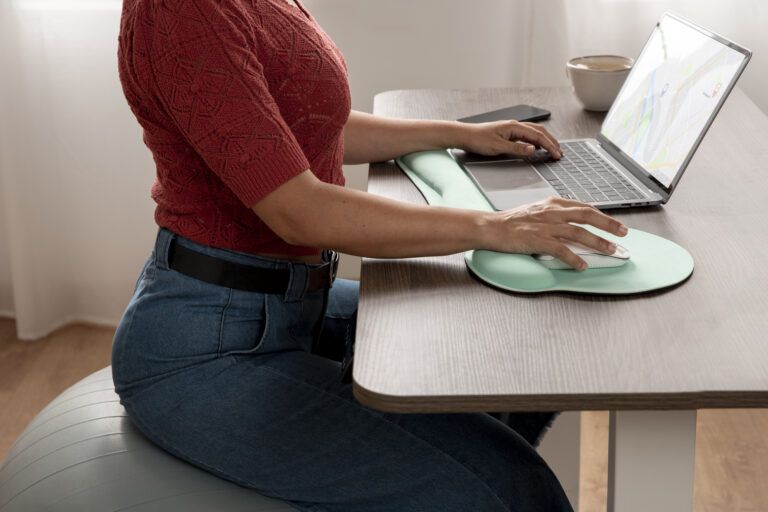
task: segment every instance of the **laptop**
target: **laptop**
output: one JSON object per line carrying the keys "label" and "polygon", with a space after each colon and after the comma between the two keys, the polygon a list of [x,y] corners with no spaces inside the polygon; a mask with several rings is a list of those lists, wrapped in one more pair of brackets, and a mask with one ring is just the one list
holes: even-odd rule
{"label": "laptop", "polygon": [[485,157],[454,150],[452,155],[466,169],[496,210],[506,210],[555,195],[588,203],[600,209],[606,209],[664,204],[668,201],[702,140],[751,57],[751,51],[675,15],[665,14],[656,25],[606,117],[596,138],[560,141],[564,158],[556,162],[542,149],[528,159],[509,156]]}

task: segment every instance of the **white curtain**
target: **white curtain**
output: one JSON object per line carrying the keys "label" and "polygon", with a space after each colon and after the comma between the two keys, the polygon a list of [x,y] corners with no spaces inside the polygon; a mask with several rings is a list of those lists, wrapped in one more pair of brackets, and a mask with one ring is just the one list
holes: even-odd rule
{"label": "white curtain", "polygon": [[153,233],[152,206],[147,192],[154,176],[150,154],[141,147],[141,133],[122,96],[117,76],[115,59],[120,5],[118,0],[18,0],[14,2],[1,1],[3,63],[0,129],[0,167],[3,193],[5,238],[2,243],[9,265],[2,269],[3,296],[11,291],[19,336],[25,340],[39,337],[74,319],[112,325],[119,318],[131,292],[132,278],[149,249]]}
{"label": "white curtain", "polygon": [[[155,173],[151,156],[141,142],[141,132],[123,98],[116,71],[116,52],[121,0],[0,0],[0,314],[14,314],[21,339],[39,338],[67,321],[80,320],[115,325],[131,294],[136,274],[149,252],[155,231],[149,190]],[[674,10],[754,48],[756,56],[740,85],[768,111],[768,78],[765,65],[768,43],[763,32],[768,23],[768,3],[755,0],[472,0],[303,0],[343,50],[350,66],[354,107],[369,111],[374,93],[395,88],[447,88],[518,85],[566,85],[563,64],[570,56],[599,53],[637,54],[655,22],[665,10]],[[347,169],[353,183],[364,182],[360,169]]]}

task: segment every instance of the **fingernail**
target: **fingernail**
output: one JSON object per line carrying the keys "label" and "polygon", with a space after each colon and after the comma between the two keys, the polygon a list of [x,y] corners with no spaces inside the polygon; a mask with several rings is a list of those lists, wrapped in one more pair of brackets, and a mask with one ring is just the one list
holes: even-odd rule
{"label": "fingernail", "polygon": [[583,262],[579,264],[579,270],[582,271],[586,270],[588,268],[588,264],[585,262]]}
{"label": "fingernail", "polygon": [[619,230],[619,234],[624,235],[626,235],[628,232],[628,228],[624,225],[620,225]]}

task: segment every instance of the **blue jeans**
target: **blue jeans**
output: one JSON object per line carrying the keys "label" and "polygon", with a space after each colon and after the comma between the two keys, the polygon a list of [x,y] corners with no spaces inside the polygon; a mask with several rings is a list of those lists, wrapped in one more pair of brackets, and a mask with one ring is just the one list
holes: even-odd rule
{"label": "blue jeans", "polygon": [[[306,264],[274,260],[201,245],[160,228],[153,253],[143,267],[132,298],[115,335],[113,350],[113,373],[116,389],[133,422],[150,440],[177,457],[228,480],[292,504],[297,510],[353,512],[573,511],[557,479],[532,446],[552,415],[513,415],[508,424],[487,414],[388,414],[367,408],[354,400],[350,384],[341,382],[339,361],[353,341],[358,284],[338,278],[330,292],[305,292]],[[196,280],[168,268],[167,254],[172,236],[181,245],[229,261],[266,268],[289,268],[293,279],[285,296],[246,292]],[[521,432],[527,431],[528,441],[514,430],[516,421]]]}

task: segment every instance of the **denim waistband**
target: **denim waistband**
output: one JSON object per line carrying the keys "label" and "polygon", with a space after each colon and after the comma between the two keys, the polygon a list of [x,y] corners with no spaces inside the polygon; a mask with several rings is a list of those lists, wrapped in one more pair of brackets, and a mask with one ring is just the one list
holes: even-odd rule
{"label": "denim waistband", "polygon": [[177,244],[206,255],[227,261],[260,268],[289,270],[290,274],[289,282],[284,299],[288,303],[302,300],[307,292],[308,282],[308,270],[330,264],[330,251],[323,251],[324,263],[312,264],[299,261],[291,261],[274,259],[226,249],[212,247],[200,244],[162,227],[158,229],[154,250],[154,265],[165,270],[169,270],[168,251],[171,241],[175,239]]}

